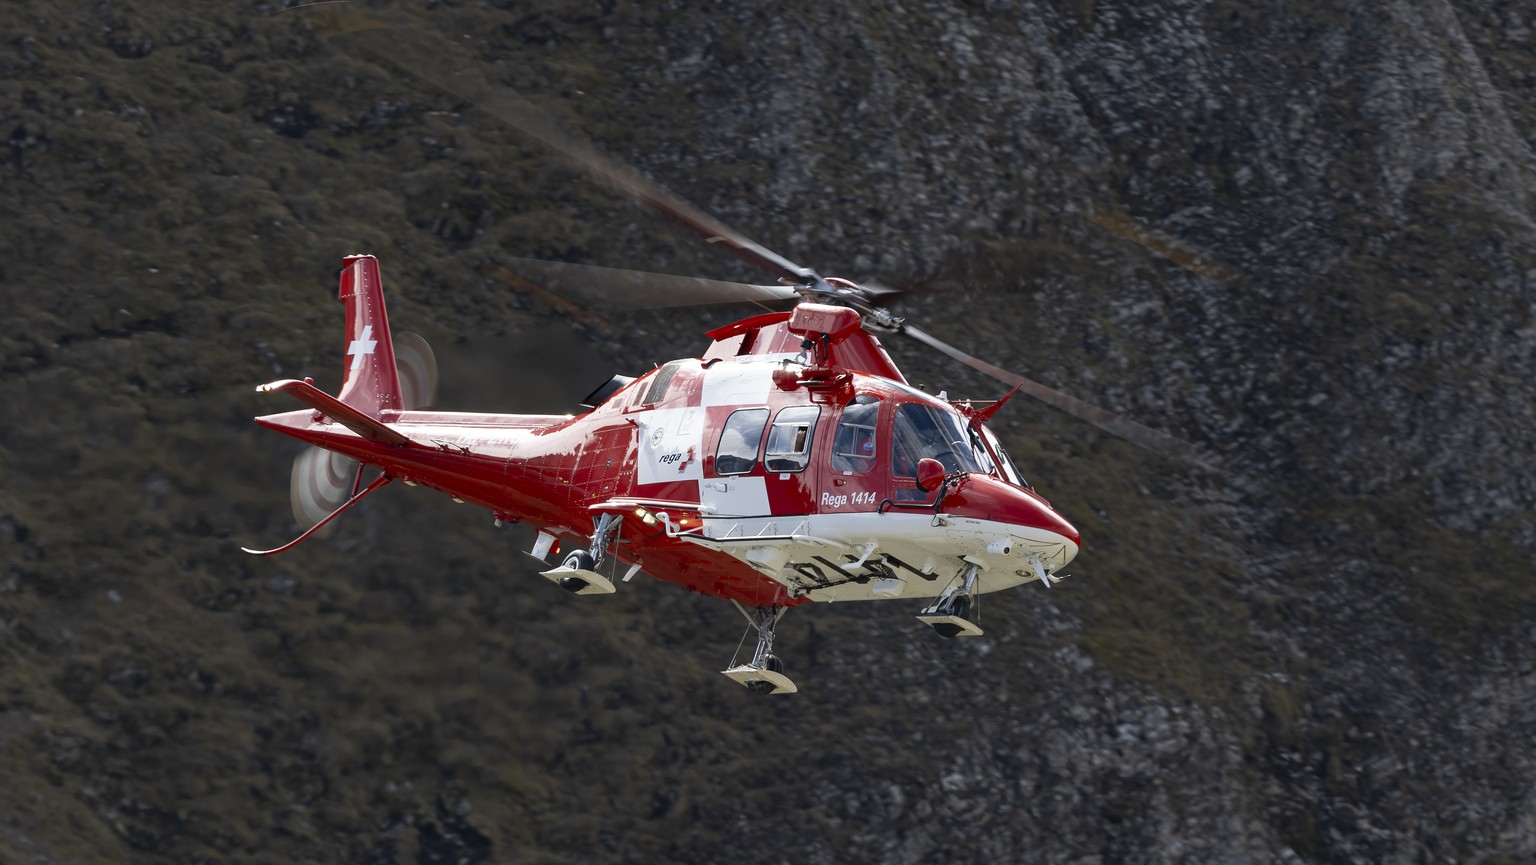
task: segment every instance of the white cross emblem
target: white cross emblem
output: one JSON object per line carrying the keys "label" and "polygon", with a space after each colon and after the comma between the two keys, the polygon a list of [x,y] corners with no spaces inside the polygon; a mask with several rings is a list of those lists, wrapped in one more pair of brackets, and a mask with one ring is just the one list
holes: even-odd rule
{"label": "white cross emblem", "polygon": [[364,357],[374,353],[378,341],[371,339],[372,325],[365,325],[359,338],[350,343],[347,350],[347,355],[354,357],[349,371],[354,374],[360,370],[364,362]]}

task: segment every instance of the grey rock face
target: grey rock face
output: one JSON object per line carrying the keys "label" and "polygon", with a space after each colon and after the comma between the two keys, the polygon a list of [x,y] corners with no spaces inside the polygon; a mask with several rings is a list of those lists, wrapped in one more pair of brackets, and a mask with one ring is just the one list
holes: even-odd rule
{"label": "grey rock face", "polygon": [[[718,680],[735,613],[660,585],[633,585],[600,608],[540,593],[504,537],[421,495],[378,502],[298,558],[272,566],[235,557],[236,543],[285,534],[287,450],[252,429],[250,385],[280,375],[335,374],[339,321],[332,271],[343,252],[379,252],[395,321],[437,334],[449,404],[475,409],[563,411],[598,379],[564,382],[563,368],[636,370],[690,351],[717,313],[571,317],[497,283],[488,264],[500,253],[756,280],[465,105],[320,35],[315,11],[251,3],[194,12],[175,4],[73,6],[36,0],[0,10],[3,108],[0,382],[0,594],[0,778],[0,849],[27,861],[309,861],[1304,862],[1521,861],[1536,853],[1535,584],[1536,227],[1532,222],[1536,18],[1517,4],[1397,3],[1345,6],[1194,2],[779,4],[435,4],[384,11],[451,44],[436,61],[479,67],[618,157],[771,247],[822,271],[913,286],[896,311],[983,357],[1217,452],[1222,471],[1196,474],[1033,406],[1010,407],[997,424],[1025,471],[1085,533],[1078,574],[1060,587],[989,596],[982,639],[939,644],[892,605],[795,611],[782,638],[802,695],[765,704]],[[914,380],[990,399],[998,388],[906,346],[891,346]]]}

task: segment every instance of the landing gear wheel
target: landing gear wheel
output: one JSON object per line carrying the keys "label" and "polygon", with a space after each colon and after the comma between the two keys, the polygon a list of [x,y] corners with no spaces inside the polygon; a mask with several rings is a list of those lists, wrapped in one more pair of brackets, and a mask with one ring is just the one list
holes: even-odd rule
{"label": "landing gear wheel", "polygon": [[961,594],[957,594],[952,597],[945,614],[961,618],[968,618],[972,605],[971,598],[967,595]]}
{"label": "landing gear wheel", "polygon": [[784,695],[796,693],[798,689],[794,682],[781,672],[770,668],[743,664],[721,671],[728,677],[742,685],[755,694],[766,695]]}
{"label": "landing gear wheel", "polygon": [[765,695],[773,694],[780,695],[795,693],[798,689],[794,682],[783,674],[784,665],[781,659],[772,653],[775,625],[784,608],[776,607],[761,607],[753,609],[749,612],[738,604],[738,608],[747,617],[751,627],[758,631],[758,642],[751,662],[730,667],[722,672],[727,676],[756,694]]}
{"label": "landing gear wheel", "polygon": [[552,569],[542,572],[543,576],[555,583],[566,591],[579,595],[602,594],[611,594],[616,590],[609,579],[596,571],[596,564],[592,555],[584,550],[573,550],[562,559],[560,565]]}
{"label": "landing gear wheel", "polygon": [[[608,560],[607,551],[613,534],[620,522],[619,515],[604,512],[595,519],[593,535],[590,540],[590,550],[576,549],[566,554],[558,566],[542,572],[542,575],[567,591],[577,595],[612,594],[615,590],[612,580],[598,570]],[[547,542],[543,549],[549,549]]]}
{"label": "landing gear wheel", "polygon": [[916,618],[929,626],[942,637],[949,638],[968,636],[979,636],[984,633],[980,626],[965,617],[934,610],[926,610]]}
{"label": "landing gear wheel", "polygon": [[960,635],[963,629],[961,625],[951,622],[935,622],[930,625],[941,637],[947,638],[953,638]]}
{"label": "landing gear wheel", "polygon": [[917,618],[934,629],[941,637],[980,636],[985,632],[970,617],[975,604],[972,593],[976,590],[977,569],[973,564],[966,572],[965,583],[957,590],[951,589],[950,594],[941,597],[918,614]]}

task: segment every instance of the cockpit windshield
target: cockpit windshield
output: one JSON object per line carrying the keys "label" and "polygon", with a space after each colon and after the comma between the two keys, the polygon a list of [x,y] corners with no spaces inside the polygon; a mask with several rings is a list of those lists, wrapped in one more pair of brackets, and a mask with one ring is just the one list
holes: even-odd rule
{"label": "cockpit windshield", "polygon": [[983,443],[975,428],[962,420],[973,458],[979,467],[979,471],[996,476],[999,473],[987,448]]}
{"label": "cockpit windshield", "polygon": [[1026,488],[1032,488],[1019,471],[995,435],[989,428],[979,425],[986,443],[997,458],[997,463],[1003,478],[1014,485]]}
{"label": "cockpit windshield", "polygon": [[920,403],[906,403],[897,407],[892,436],[892,473],[898,477],[915,477],[918,460],[931,457],[938,460],[948,472],[965,471],[991,471],[991,461],[986,459],[984,447],[978,452],[979,442],[974,440],[963,421],[957,414]]}

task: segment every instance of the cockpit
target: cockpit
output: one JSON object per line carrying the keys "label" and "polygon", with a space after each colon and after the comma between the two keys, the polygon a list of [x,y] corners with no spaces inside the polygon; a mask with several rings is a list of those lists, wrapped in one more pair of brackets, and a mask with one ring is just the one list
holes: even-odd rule
{"label": "cockpit", "polygon": [[881,397],[861,393],[845,405],[840,416],[831,451],[831,466],[834,471],[860,475],[874,469],[882,455],[882,431],[889,441],[883,445],[888,456],[889,471],[892,479],[915,479],[917,463],[926,457],[938,460],[948,472],[978,472],[988,474],[1020,487],[1029,486],[994,434],[982,424],[971,425],[955,410],[927,401],[894,399],[887,426],[883,428],[880,421]]}
{"label": "cockpit", "polygon": [[[971,424],[961,412],[914,389],[908,394],[857,394],[840,408],[829,411],[818,405],[787,405],[774,412],[768,408],[742,408],[731,413],[724,421],[711,464],[715,476],[754,474],[777,475],[784,479],[812,467],[813,460],[822,459],[835,476],[860,477],[857,487],[887,490],[894,501],[921,501],[927,496],[916,484],[918,462],[928,457],[937,460],[948,473],[976,471],[1027,489],[1028,485],[994,434],[982,423]],[[824,414],[836,417],[830,444],[818,446],[815,440],[826,436]]]}

